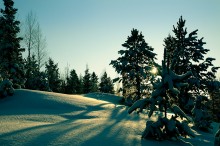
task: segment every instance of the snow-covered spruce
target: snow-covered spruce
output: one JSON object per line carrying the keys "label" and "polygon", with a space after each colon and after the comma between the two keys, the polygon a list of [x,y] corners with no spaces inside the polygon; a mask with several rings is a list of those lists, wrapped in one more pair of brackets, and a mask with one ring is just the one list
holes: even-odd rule
{"label": "snow-covered spruce", "polygon": [[14,90],[12,86],[13,84],[10,80],[6,79],[2,80],[0,80],[0,97],[2,98],[8,96],[12,96],[14,94]]}
{"label": "snow-covered spruce", "polygon": [[146,123],[146,127],[147,127],[144,131],[142,135],[142,138],[152,138],[158,140],[168,139],[172,139],[174,140],[178,139],[179,135],[183,136],[184,137],[188,136],[195,137],[195,136],[191,129],[189,128],[188,123],[186,120],[180,121],[177,120],[175,116],[173,116],[169,119],[165,117],[159,117],[157,121],[155,122],[151,121],[147,121]]}
{"label": "snow-covered spruce", "polygon": [[[173,72],[169,67],[169,65],[166,61],[165,57],[162,63],[162,78],[159,83],[155,84],[154,85],[154,90],[152,93],[150,98],[147,98],[136,101],[133,105],[129,108],[128,113],[132,113],[134,110],[139,109],[138,113],[139,112],[141,112],[144,108],[149,107],[148,117],[150,118],[152,115],[154,111],[159,110],[164,113],[165,117],[159,116],[159,117],[156,122],[151,121],[147,121],[146,125],[146,129],[144,131],[142,135],[142,138],[152,138],[157,140],[170,139],[178,139],[179,135],[184,137],[189,136],[194,137],[194,135],[190,128],[189,129],[188,122],[192,121],[173,101],[177,100],[180,93],[180,89],[185,87],[189,85],[185,82],[183,82],[193,74],[189,71],[182,75],[178,75]],[[167,112],[168,110],[174,113],[175,115],[170,118],[167,117]],[[166,56],[166,48],[164,51],[164,56],[165,56]],[[183,118],[186,120],[180,121],[179,116],[182,120]]]}
{"label": "snow-covered spruce", "polygon": [[[205,48],[204,44],[206,44],[203,39],[198,37],[198,29],[191,32],[189,32],[186,26],[186,21],[181,16],[178,21],[176,26],[173,25],[173,35],[171,34],[166,38],[164,40],[164,45],[167,50],[167,54],[169,57],[170,67],[172,71],[178,74],[185,74],[188,70],[192,71],[193,75],[186,81],[189,83],[189,87],[182,90],[180,90],[178,104],[186,113],[190,114],[194,106],[194,101],[198,95],[205,95],[210,94],[210,91],[213,91],[215,85],[213,81],[216,80],[216,75],[219,67],[214,66],[213,62],[215,61],[215,58],[205,56],[208,55],[209,49]],[[210,83],[212,84],[210,88]]]}

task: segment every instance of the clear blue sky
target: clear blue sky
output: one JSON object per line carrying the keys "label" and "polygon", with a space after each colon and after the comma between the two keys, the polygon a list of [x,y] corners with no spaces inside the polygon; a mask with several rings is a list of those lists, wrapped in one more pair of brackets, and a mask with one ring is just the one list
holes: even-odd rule
{"label": "clear blue sky", "polygon": [[19,20],[23,21],[28,12],[32,11],[36,13],[43,32],[47,39],[47,48],[50,56],[55,62],[59,64],[60,71],[64,72],[65,65],[70,64],[70,69],[75,69],[77,73],[83,75],[87,64],[88,64],[90,71],[94,71],[100,76],[105,69],[113,79],[116,75],[113,68],[109,65],[110,61],[116,59],[118,56],[118,51],[124,48],[120,45],[125,42],[130,33],[131,29],[135,28],[142,32],[147,43],[155,49],[159,63],[161,62],[163,53],[163,40],[170,33],[172,34],[173,25],[177,25],[176,24],[181,15],[186,19],[186,26],[189,32],[199,28],[198,35],[200,37],[204,37],[204,41],[206,42],[205,48],[211,49],[207,56],[216,58],[215,65],[220,65],[220,0],[107,0],[24,0],[15,0],[15,7],[18,8],[18,16]]}

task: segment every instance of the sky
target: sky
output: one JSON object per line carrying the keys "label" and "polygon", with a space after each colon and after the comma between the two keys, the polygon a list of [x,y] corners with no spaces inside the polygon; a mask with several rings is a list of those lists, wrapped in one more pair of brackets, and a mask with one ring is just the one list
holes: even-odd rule
{"label": "sky", "polygon": [[69,69],[75,69],[78,75],[81,74],[83,75],[87,64],[91,73],[94,71],[100,77],[105,70],[113,78],[117,76],[117,74],[112,66],[108,64],[119,57],[118,51],[125,48],[121,46],[130,35],[133,28],[137,29],[142,32],[147,43],[154,48],[155,53],[157,53],[157,62],[161,63],[163,52],[163,41],[169,34],[173,35],[172,31],[173,27],[181,16],[186,20],[186,25],[188,32],[198,29],[198,38],[204,37],[204,40],[207,44],[203,47],[210,49],[210,51],[206,57],[212,57],[216,58],[215,65],[220,67],[220,33],[219,29],[220,23],[220,0],[107,0],[35,0],[15,0],[15,6],[18,10],[17,18],[22,22],[24,22],[25,18],[30,11],[32,11],[36,14],[43,33],[46,37],[47,43],[48,56],[52,58],[59,66],[60,72],[64,73],[65,68],[68,64]]}

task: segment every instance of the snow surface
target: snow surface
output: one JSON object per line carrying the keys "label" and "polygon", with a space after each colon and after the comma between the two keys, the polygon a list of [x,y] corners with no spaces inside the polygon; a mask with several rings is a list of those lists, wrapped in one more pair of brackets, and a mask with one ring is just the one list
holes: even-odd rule
{"label": "snow surface", "polygon": [[[214,133],[196,132],[196,138],[192,138],[182,139],[178,141],[158,141],[141,139],[141,135],[145,127],[146,120],[148,119],[147,114],[139,114],[134,113],[130,115],[127,113],[128,108],[119,104],[121,98],[108,94],[95,93],[83,95],[70,95],[47,92],[19,89],[21,90],[15,90],[15,95],[0,100],[0,146],[47,145],[54,146],[59,145],[82,146],[96,146],[100,145],[111,146],[143,146],[141,145],[150,146],[159,146],[163,145],[174,146],[176,145],[181,146],[193,145],[204,146],[213,145],[214,137]],[[218,123],[214,124],[215,129],[213,132],[217,131]],[[157,114],[154,114],[151,119],[156,119]],[[112,96],[115,99],[111,99]]]}

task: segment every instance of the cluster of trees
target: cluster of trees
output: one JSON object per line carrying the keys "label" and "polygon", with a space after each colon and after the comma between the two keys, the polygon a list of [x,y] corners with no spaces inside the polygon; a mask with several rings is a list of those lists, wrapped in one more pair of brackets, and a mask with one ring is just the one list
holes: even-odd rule
{"label": "cluster of trees", "polygon": [[[188,123],[193,121],[195,127],[204,130],[210,130],[211,128],[212,117],[210,111],[211,103],[218,100],[220,97],[212,92],[219,93],[220,82],[216,80],[216,74],[219,67],[215,67],[212,62],[216,59],[204,56],[210,51],[203,46],[205,43],[202,38],[198,39],[197,34],[198,30],[188,33],[185,25],[185,21],[181,16],[176,26],[173,26],[173,30],[174,36],[170,35],[164,39],[164,57],[161,66],[154,62],[156,54],[152,52],[154,49],[147,44],[144,39],[142,33],[135,29],[131,30],[131,34],[122,46],[126,48],[125,50],[121,50],[118,52],[121,56],[110,63],[121,76],[120,78],[113,79],[116,81],[122,82],[122,91],[126,101],[132,101],[131,106],[128,112],[131,113],[137,109],[139,113],[144,109],[149,109],[148,116],[151,117],[155,110],[159,110],[165,114],[160,116],[156,122],[151,121],[147,121],[145,130],[142,136],[143,138],[168,139],[178,138],[180,136],[194,136],[194,135],[188,126]],[[169,118],[167,115],[167,111],[171,111],[176,115]],[[157,68],[158,71],[156,77],[152,72],[152,68]],[[184,118],[184,121],[179,121],[179,117]],[[127,92],[132,90],[134,92]],[[217,112],[218,116],[220,111]]]}
{"label": "cluster of trees", "polygon": [[[77,75],[74,69],[70,71],[65,79],[61,79],[58,66],[51,58],[47,59],[46,44],[46,40],[42,33],[40,26],[37,20],[36,16],[32,11],[28,14],[22,28],[22,34],[20,31],[20,21],[16,20],[15,16],[17,12],[17,8],[14,8],[14,4],[13,0],[3,0],[5,8],[0,11],[0,67],[0,78],[1,84],[0,91],[2,96],[12,95],[12,82],[13,84],[13,88],[24,88],[38,90],[51,91],[64,93],[71,94],[79,94],[93,92],[99,92],[114,93],[114,88],[113,83],[110,77],[109,78],[106,72],[101,76],[100,84],[98,77],[94,71],[91,75],[89,72],[89,69],[87,68],[83,77]],[[23,58],[22,55],[26,48],[27,52],[27,58]],[[45,66],[45,70],[41,68]],[[20,47],[23,46],[24,48]]]}
{"label": "cluster of trees", "polygon": [[86,68],[84,76],[78,76],[75,70],[73,69],[69,71],[67,71],[66,76],[63,80],[62,78],[61,80],[59,72],[58,64],[55,64],[53,60],[50,57],[49,60],[46,64],[46,68],[45,71],[48,81],[47,79],[50,91],[58,92],[68,94],[84,94],[92,92],[95,92],[114,93],[114,87],[113,82],[106,72],[104,72],[100,79],[100,83],[98,77],[95,72],[90,73],[88,67]]}

